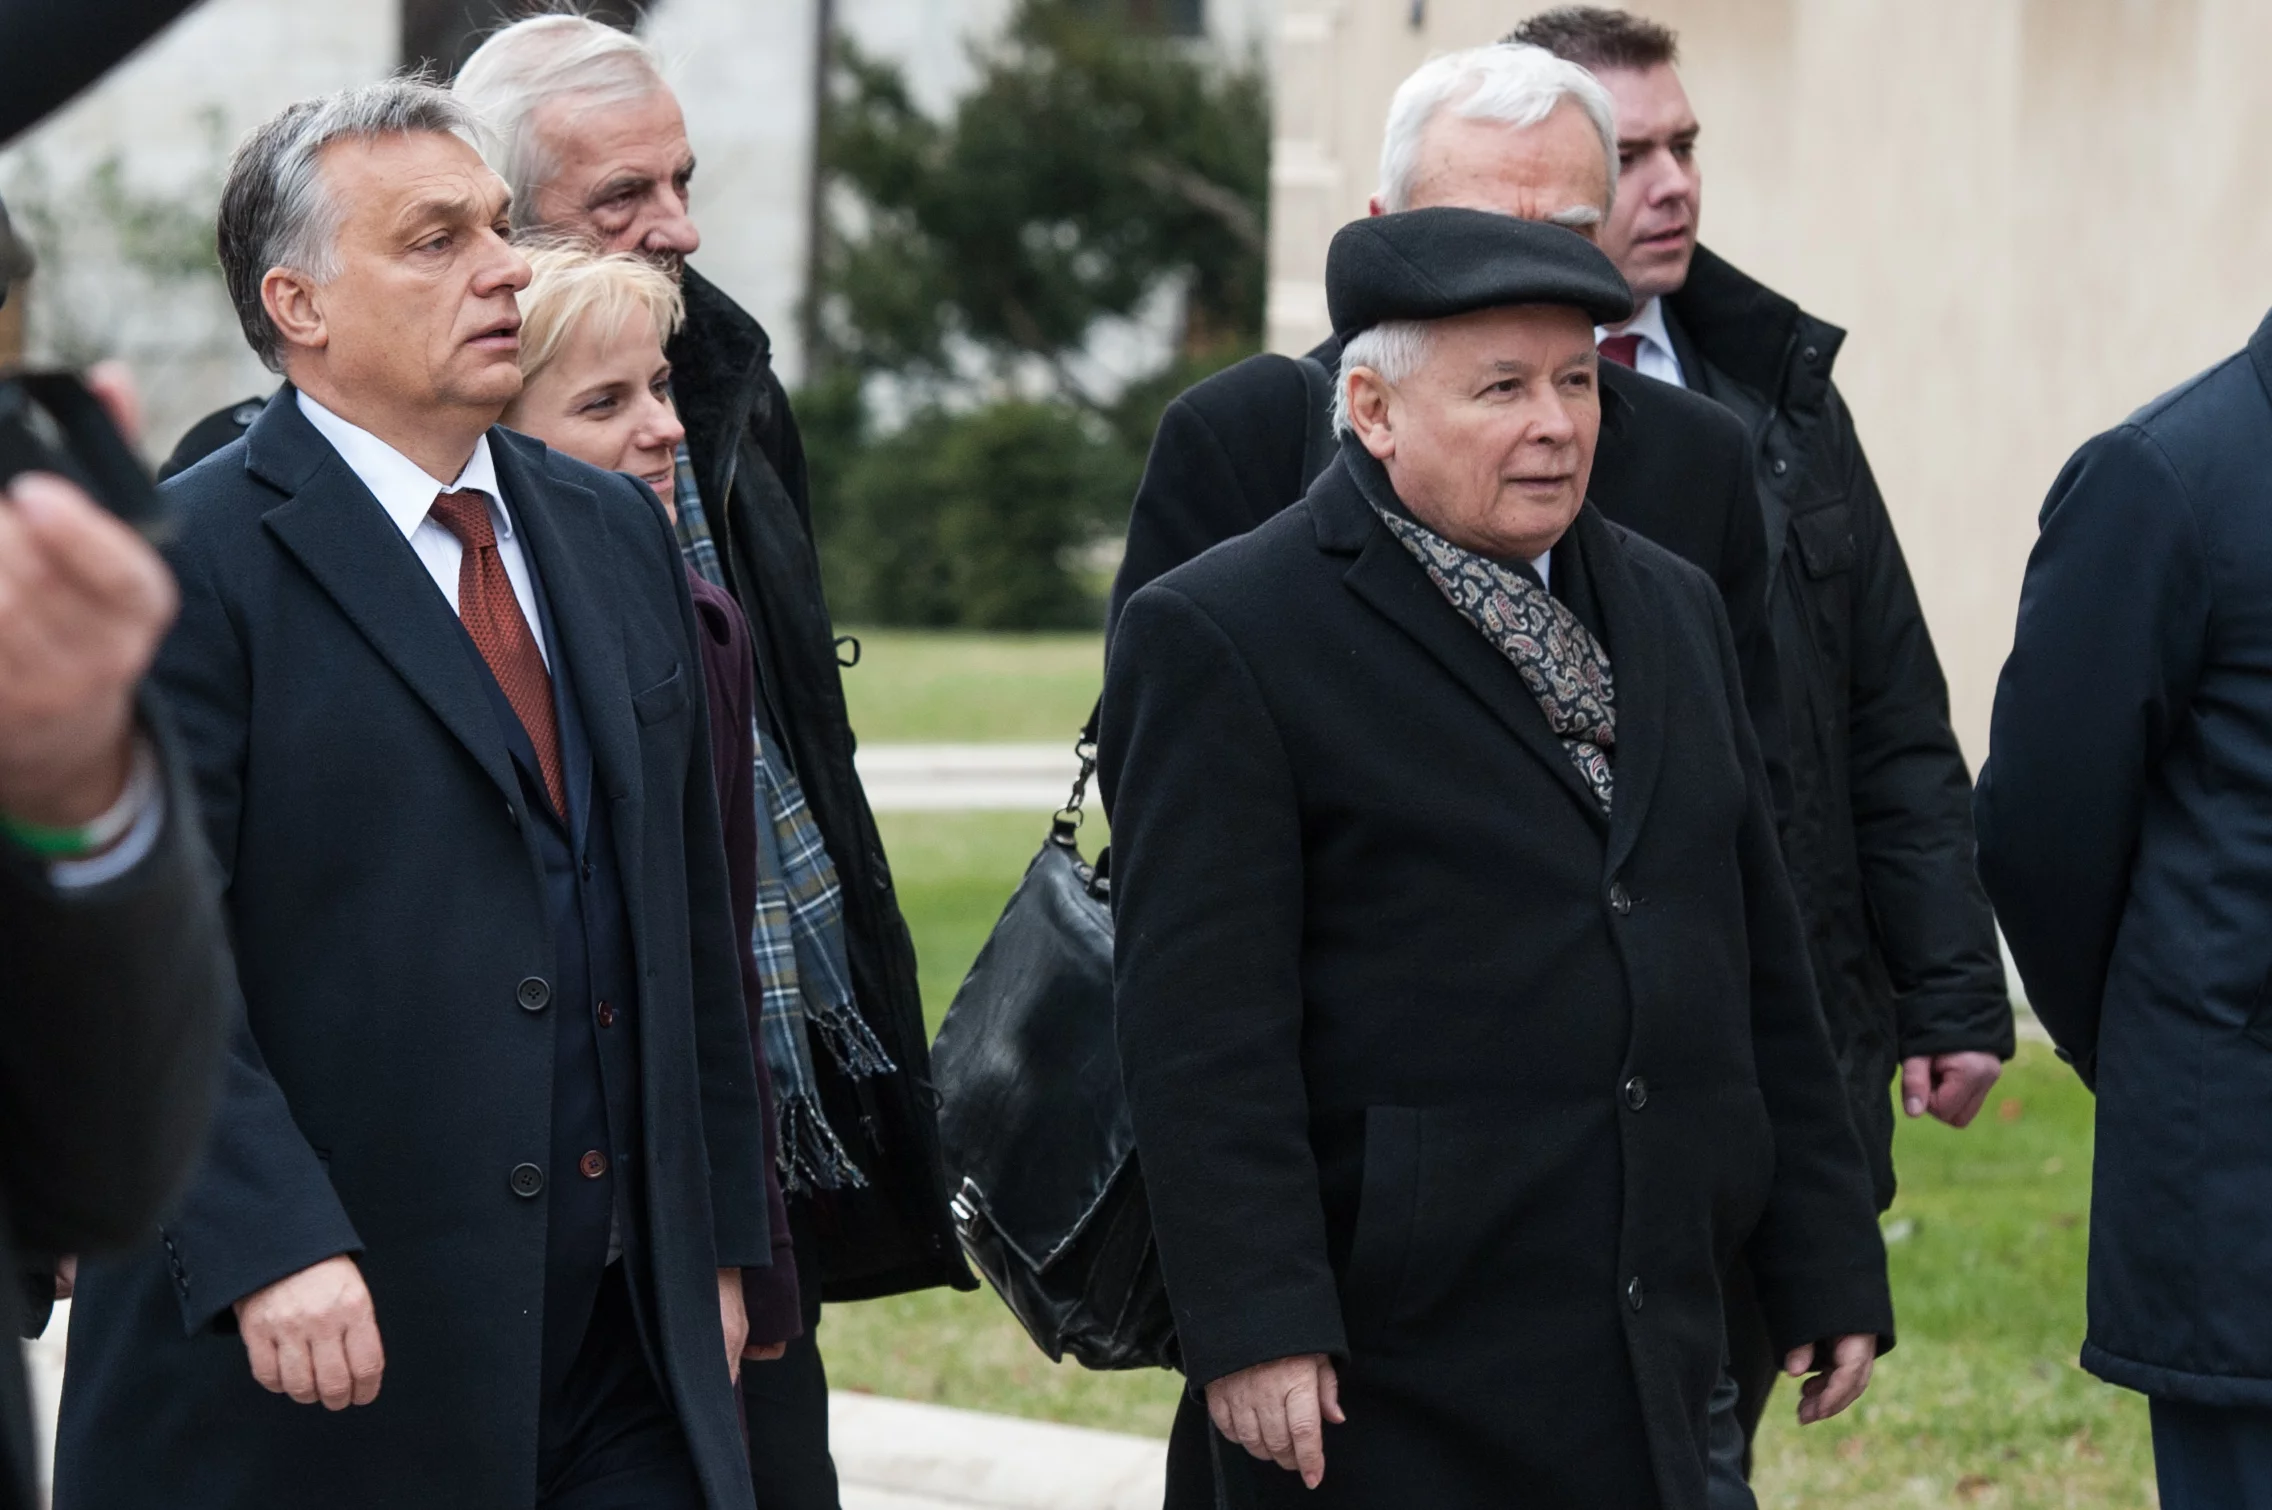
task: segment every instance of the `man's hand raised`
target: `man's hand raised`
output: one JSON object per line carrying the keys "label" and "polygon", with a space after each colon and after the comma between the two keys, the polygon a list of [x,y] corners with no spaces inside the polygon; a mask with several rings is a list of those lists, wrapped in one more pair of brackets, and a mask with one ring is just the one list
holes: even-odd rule
{"label": "man's hand raised", "polygon": [[237,1300],[235,1307],[253,1375],[262,1386],[304,1404],[320,1401],[329,1411],[370,1403],[379,1396],[384,1357],[372,1299],[353,1259],[340,1254]]}
{"label": "man's hand raised", "polygon": [[1346,1421],[1338,1400],[1338,1379],[1332,1364],[1325,1354],[1311,1354],[1264,1363],[1215,1380],[1206,1386],[1207,1407],[1217,1430],[1256,1457],[1300,1473],[1306,1486],[1315,1489],[1324,1475],[1323,1424]]}

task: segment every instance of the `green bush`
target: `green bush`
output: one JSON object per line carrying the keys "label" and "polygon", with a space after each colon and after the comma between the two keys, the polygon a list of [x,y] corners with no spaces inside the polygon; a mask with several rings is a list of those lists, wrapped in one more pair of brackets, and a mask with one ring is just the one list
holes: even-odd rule
{"label": "green bush", "polygon": [[833,435],[815,479],[816,523],[833,614],[841,621],[900,626],[982,629],[1094,628],[1101,624],[1103,602],[1082,566],[1083,552],[1123,521],[1137,470],[1109,427],[1064,403],[1012,400],[965,412],[928,408],[890,435],[859,444],[848,434]]}

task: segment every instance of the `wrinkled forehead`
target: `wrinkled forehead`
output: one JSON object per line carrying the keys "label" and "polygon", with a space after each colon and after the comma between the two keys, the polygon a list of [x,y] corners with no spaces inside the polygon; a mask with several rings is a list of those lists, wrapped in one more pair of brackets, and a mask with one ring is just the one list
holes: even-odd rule
{"label": "wrinkled forehead", "polygon": [[421,132],[344,139],[327,145],[317,157],[318,169],[343,211],[342,225],[381,233],[412,229],[417,222],[438,221],[454,224],[491,224],[508,211],[510,194],[505,184],[472,146],[452,134]]}
{"label": "wrinkled forehead", "polygon": [[635,169],[667,175],[692,154],[681,109],[670,87],[657,80],[652,89],[634,96],[575,93],[554,97],[532,114],[529,124],[547,154],[564,166],[578,166],[588,171]]}

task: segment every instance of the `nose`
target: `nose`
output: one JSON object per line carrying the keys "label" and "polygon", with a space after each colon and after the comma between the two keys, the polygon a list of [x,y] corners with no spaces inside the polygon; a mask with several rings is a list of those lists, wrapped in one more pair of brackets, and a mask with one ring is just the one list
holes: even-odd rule
{"label": "nose", "polygon": [[1557,384],[1549,389],[1548,396],[1534,413],[1530,436],[1533,443],[1555,448],[1568,445],[1576,436],[1578,422],[1570,401]]}
{"label": "nose", "polygon": [[485,269],[478,290],[485,294],[500,292],[517,293],[526,289],[532,280],[533,272],[528,261],[519,248],[500,237],[496,239],[496,255]]}
{"label": "nose", "polygon": [[672,453],[685,438],[686,430],[676,413],[675,406],[665,399],[650,394],[645,413],[642,417],[639,438],[642,446]]}
{"label": "nose", "polygon": [[699,250],[701,238],[692,217],[688,197],[682,193],[667,188],[662,191],[663,211],[661,218],[648,229],[641,242],[642,249],[649,254],[672,254],[684,258]]}

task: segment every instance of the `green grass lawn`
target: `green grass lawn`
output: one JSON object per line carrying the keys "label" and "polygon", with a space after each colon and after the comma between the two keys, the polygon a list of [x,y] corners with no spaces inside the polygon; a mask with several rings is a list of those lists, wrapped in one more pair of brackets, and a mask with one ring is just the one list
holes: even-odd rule
{"label": "green grass lawn", "polygon": [[[1887,1222],[1901,1346],[1881,1362],[1869,1396],[1843,1418],[1801,1431],[1792,1423],[1793,1391],[1780,1393],[1760,1440],[1762,1506],[2148,1506],[2154,1504],[2144,1402],[2084,1375],[2074,1362],[2081,1338],[2091,1122],[2090,1098],[2045,1048],[2026,1047],[1977,1125],[1961,1134],[1931,1123],[1902,1125],[1896,1148],[1904,1189]],[[1164,1436],[1178,1385],[1165,1373],[1101,1375],[1047,1362],[989,1290],[967,1295],[940,1291],[829,1309],[821,1338],[836,1386]],[[1094,693],[1097,659],[1094,637],[914,636],[865,635],[869,660],[846,677],[863,739],[1041,739],[1078,725]],[[1047,828],[1047,813],[880,814],[884,837],[919,950],[925,1002],[933,1027]],[[1091,855],[1103,836],[1092,816]]]}

